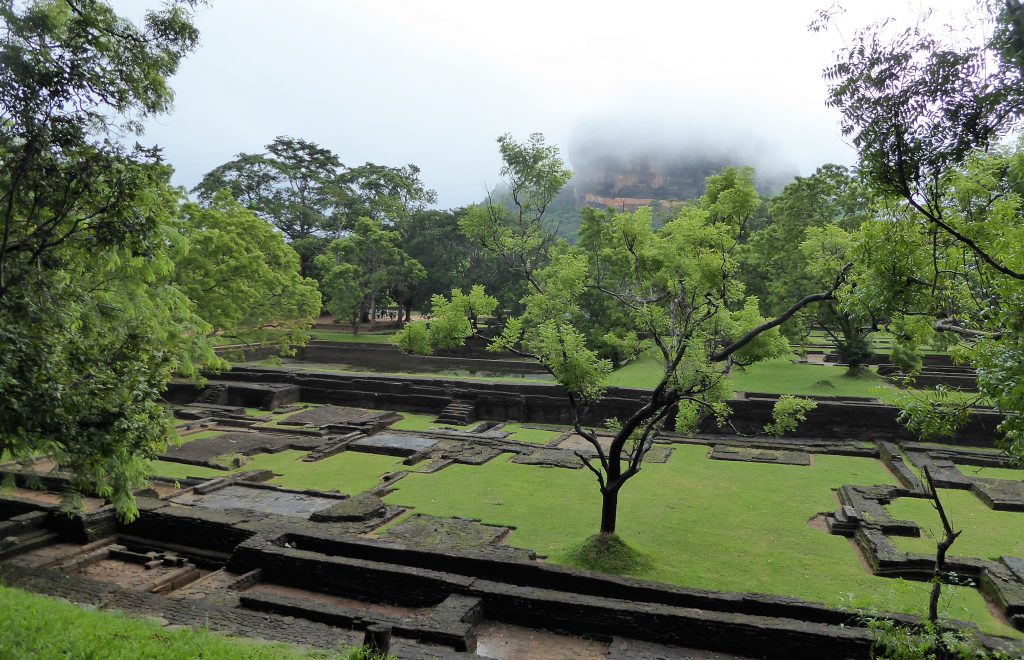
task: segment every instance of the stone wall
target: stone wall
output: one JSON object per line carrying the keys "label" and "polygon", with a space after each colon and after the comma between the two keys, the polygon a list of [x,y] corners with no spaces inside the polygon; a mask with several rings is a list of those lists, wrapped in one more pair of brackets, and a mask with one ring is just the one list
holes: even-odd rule
{"label": "stone wall", "polygon": [[[453,399],[473,401],[477,418],[498,421],[513,420],[539,423],[570,424],[572,420],[564,389],[558,385],[469,381],[450,378],[427,378],[296,372],[266,368],[237,367],[228,375],[233,380],[252,383],[285,383],[298,386],[302,401],[402,411],[438,413]],[[868,401],[833,401],[821,400],[793,435],[812,437],[851,439],[916,439],[897,422],[898,411],[895,407]],[[642,405],[648,393],[642,389],[608,388],[604,399],[584,412],[584,423],[601,424],[610,417],[627,418]],[[770,420],[777,397],[752,396],[728,402],[733,411],[730,422],[740,433],[759,433]],[[974,413],[968,425],[951,440],[956,443],[977,446],[991,446],[1001,416],[991,411],[979,410]],[[718,431],[710,419],[703,431]]]}

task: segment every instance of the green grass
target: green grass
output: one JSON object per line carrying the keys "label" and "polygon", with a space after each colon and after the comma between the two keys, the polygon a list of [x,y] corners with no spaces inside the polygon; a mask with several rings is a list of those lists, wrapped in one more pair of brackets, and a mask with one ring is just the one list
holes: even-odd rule
{"label": "green grass", "polygon": [[270,483],[287,488],[298,489],[333,490],[352,495],[375,487],[385,473],[415,469],[402,465],[402,458],[357,452],[345,452],[316,462],[305,462],[301,460],[308,452],[296,450],[288,450],[273,454],[257,454],[244,466],[231,470],[223,470],[159,460],[152,462],[151,475],[180,480],[190,476],[205,478],[213,478],[241,471],[258,470],[269,470],[282,476],[273,479]]}
{"label": "green grass", "polygon": [[973,476],[987,478],[1002,479],[1018,481],[1024,481],[1024,469],[989,467],[984,467],[964,465],[956,465],[960,472],[966,476]]}
{"label": "green grass", "polygon": [[253,364],[290,369],[298,369],[302,371],[333,373],[352,375],[361,375],[372,374],[382,376],[391,376],[414,379],[432,380],[439,379],[453,379],[463,381],[550,384],[554,382],[552,378],[540,378],[533,374],[520,375],[510,374],[495,376],[475,375],[467,370],[444,369],[431,373],[418,372],[382,371],[367,368],[362,369],[343,364],[337,365],[326,363],[320,363],[300,362],[291,364],[278,365],[269,359],[257,362]]}
{"label": "green grass", "polygon": [[210,338],[211,343],[215,346],[254,344],[269,342],[278,342],[288,332],[275,328],[250,329],[240,333],[236,336],[228,336],[216,335]]}
{"label": "green grass", "polygon": [[231,659],[326,658],[338,655],[304,650],[284,644],[272,644],[251,640],[230,638],[204,630],[167,630],[154,622],[130,617],[115,613],[85,610],[73,604],[15,589],[0,586],[0,658],[101,658],[105,660],[134,660],[138,658],[177,660],[182,658]]}
{"label": "green grass", "polygon": [[195,433],[185,434],[178,435],[182,444],[188,443],[197,440],[215,437],[222,435],[225,432],[221,430],[206,430]]}
{"label": "green grass", "polygon": [[181,480],[189,477],[206,478],[212,478],[224,476],[230,472],[226,470],[220,470],[203,466],[198,466],[170,461],[155,460],[150,462],[150,469],[149,474],[154,477],[162,477],[170,479]]}
{"label": "green grass", "polygon": [[[734,370],[730,378],[731,385],[737,391],[757,393],[876,398],[881,393],[877,390],[887,391],[895,388],[872,371],[860,377],[847,377],[845,368],[819,365],[801,364],[786,358],[761,362],[741,370]],[[615,386],[650,389],[656,386],[662,374],[661,366],[654,357],[645,357],[634,361],[613,372],[607,384]]]}
{"label": "green grass", "polygon": [[571,563],[592,570],[617,574],[640,574],[649,571],[652,566],[651,558],[626,544],[620,537],[614,534],[597,534],[590,537],[578,546],[573,548],[565,554]]}
{"label": "green grass", "polygon": [[291,417],[299,414],[313,408],[319,407],[321,404],[298,403],[294,405],[301,405],[299,409],[283,413],[275,414],[271,415],[269,420],[254,424],[251,428],[256,429],[263,427],[288,428],[298,428],[294,426],[282,425],[281,422]]}
{"label": "green grass", "polygon": [[399,415],[403,418],[392,424],[390,428],[395,430],[414,431],[424,431],[432,429],[438,429],[469,430],[477,426],[480,422],[475,422],[465,425],[460,426],[454,425],[442,425],[435,422],[438,415],[428,414],[403,412]]}
{"label": "green grass", "polygon": [[518,422],[506,423],[502,430],[510,432],[509,439],[526,443],[543,445],[547,444],[561,435],[564,431],[531,428],[527,428]]}
{"label": "green grass", "polygon": [[297,489],[336,490],[342,493],[353,495],[375,487],[384,473],[412,469],[402,465],[403,458],[358,452],[344,452],[316,462],[304,462],[300,459],[308,452],[289,450],[274,454],[258,454],[242,470],[265,469],[284,475],[274,479],[270,483],[283,487]]}
{"label": "green grass", "polygon": [[[640,577],[689,587],[791,596],[838,606],[922,613],[927,605],[928,585],[873,576],[862,567],[848,540],[810,527],[806,522],[820,512],[833,511],[837,505],[832,489],[844,484],[894,484],[894,477],[875,459],[818,455],[812,468],[709,460],[705,446],[677,446],[669,463],[645,465],[643,471],[625,486],[620,502],[619,535],[630,546],[651,559],[651,568]],[[509,543],[548,555],[554,563],[572,564],[578,547],[599,528],[599,497],[594,477],[589,471],[525,466],[497,458],[481,467],[455,465],[435,474],[411,474],[395,484],[396,491],[387,498],[391,504],[413,507],[423,514],[477,518],[487,523],[517,527]],[[977,622],[984,631],[1006,635],[1018,634],[991,617],[979,592],[965,588],[957,591],[946,609],[946,617]]]}
{"label": "green grass", "polygon": [[731,384],[736,391],[781,394],[877,398],[880,390],[892,389],[891,385],[872,371],[858,377],[846,377],[846,368],[839,367],[803,364],[784,359],[761,362],[744,369],[734,371],[731,377]]}
{"label": "green grass", "polygon": [[[973,557],[984,559],[993,559],[1005,555],[1024,557],[1024,515],[1018,512],[996,511],[989,508],[970,491],[946,489],[939,489],[939,494],[954,530],[963,530],[961,536],[955,541],[948,554],[952,556]],[[921,538],[901,537],[891,537],[893,544],[902,551],[922,553],[934,556],[936,537],[942,538],[943,533],[942,526],[937,513],[926,499],[918,498],[900,498],[893,501],[887,508],[891,516],[897,519],[916,521],[921,528],[922,534]]]}
{"label": "green grass", "polygon": [[357,334],[334,330],[317,330],[311,330],[309,334],[314,339],[323,341],[363,343],[386,344],[390,344],[395,333],[383,333],[361,332]]}

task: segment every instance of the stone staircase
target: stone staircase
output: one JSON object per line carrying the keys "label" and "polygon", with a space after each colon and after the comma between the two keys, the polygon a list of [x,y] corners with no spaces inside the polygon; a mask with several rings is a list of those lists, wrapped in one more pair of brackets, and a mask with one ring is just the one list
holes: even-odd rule
{"label": "stone staircase", "polygon": [[213,384],[207,386],[199,396],[195,399],[193,403],[200,404],[210,404],[223,405],[227,397],[227,385],[221,384]]}
{"label": "stone staircase", "polygon": [[460,426],[466,425],[473,421],[475,417],[475,406],[474,402],[463,400],[452,400],[435,420],[437,424]]}

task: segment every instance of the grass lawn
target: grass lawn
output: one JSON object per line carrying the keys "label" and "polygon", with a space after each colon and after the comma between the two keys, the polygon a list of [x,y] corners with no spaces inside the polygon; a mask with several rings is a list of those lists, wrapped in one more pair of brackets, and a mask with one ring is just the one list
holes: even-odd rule
{"label": "grass lawn", "polygon": [[394,430],[415,431],[424,431],[437,428],[460,430],[469,430],[477,426],[480,422],[474,422],[463,426],[451,425],[442,425],[435,422],[438,415],[418,413],[403,412],[399,415],[403,418],[393,424],[389,427]]}
{"label": "grass lawn", "polygon": [[[1024,557],[1024,516],[1019,512],[997,511],[990,509],[970,491],[949,489],[939,489],[939,494],[954,530],[963,529],[963,533],[955,542],[948,554],[952,556],[974,557],[984,559],[994,559],[1004,555]],[[886,507],[890,515],[897,519],[916,521],[922,529],[921,538],[901,537],[890,537],[894,545],[902,551],[922,553],[934,556],[936,548],[936,537],[941,538],[943,531],[939,516],[927,500],[920,498],[898,498]]]}
{"label": "grass lawn", "polygon": [[177,479],[183,479],[189,476],[211,478],[247,470],[269,470],[282,476],[272,479],[271,484],[294,489],[336,490],[346,494],[356,494],[375,487],[384,473],[414,469],[401,464],[404,458],[356,452],[345,452],[316,462],[305,462],[301,460],[308,452],[296,450],[286,450],[275,454],[256,454],[246,465],[229,471],[166,461],[153,461],[151,473],[155,476]]}
{"label": "grass lawn", "polygon": [[755,364],[742,370],[734,370],[730,381],[736,391],[783,394],[877,398],[880,390],[895,389],[872,371],[860,377],[847,377],[846,368],[797,363],[784,358]]}
{"label": "grass lawn", "polygon": [[[844,396],[874,398],[880,396],[879,387],[884,393],[895,388],[873,372],[857,378],[847,377],[845,368],[797,363],[787,358],[762,362],[740,370],[734,370],[730,378],[731,385],[737,391],[763,393],[827,396]],[[656,386],[661,376],[661,366],[654,357],[645,357],[634,361],[613,372],[607,384],[615,386],[651,389]]]}
{"label": "grass lawn", "polygon": [[228,659],[326,658],[345,657],[334,653],[312,652],[283,644],[272,644],[251,640],[230,638],[204,630],[167,630],[154,622],[130,617],[115,613],[85,610],[73,604],[15,589],[0,586],[0,658],[101,658],[105,660],[134,660],[139,658],[177,660],[181,658]]}
{"label": "grass lawn", "polygon": [[375,487],[384,473],[411,469],[402,465],[403,458],[358,452],[344,452],[313,463],[300,460],[308,453],[291,449],[275,454],[261,454],[254,456],[250,462],[241,469],[267,469],[283,476],[271,480],[271,484],[296,489],[337,490],[342,493],[353,495]]}
{"label": "grass lawn", "polygon": [[198,466],[170,461],[158,460],[150,461],[150,468],[149,475],[155,477],[163,477],[169,479],[182,480],[188,477],[207,478],[212,478],[224,476],[230,472],[226,470],[220,470],[203,466]]}
{"label": "grass lawn", "polygon": [[[929,585],[875,577],[862,567],[848,539],[810,527],[807,520],[838,505],[831,490],[845,484],[894,484],[894,477],[875,459],[815,455],[813,467],[708,460],[706,446],[677,446],[669,463],[645,465],[643,471],[624,488],[620,503],[619,532],[625,541],[651,558],[653,566],[639,577],[690,587],[783,595],[845,607],[923,613],[927,605]],[[460,516],[516,527],[509,543],[535,550],[556,563],[570,563],[573,549],[598,529],[599,501],[594,476],[587,471],[519,465],[500,457],[480,467],[456,465],[434,474],[412,474],[395,484],[396,491],[387,498],[391,504],[414,507],[418,512],[439,516]],[[976,622],[985,631],[1006,635],[1018,634],[993,618],[976,590],[964,588],[955,593],[944,611],[947,617]]]}
{"label": "grass lawn", "polygon": [[544,445],[552,441],[564,432],[560,430],[550,430],[544,429],[526,428],[521,424],[517,422],[512,422],[505,425],[502,430],[510,432],[509,439],[526,443]]}
{"label": "grass lawn", "polygon": [[312,338],[317,340],[339,342],[369,343],[380,344],[390,344],[394,336],[394,333],[383,333],[361,332],[357,334],[334,330],[317,330],[308,331]]}
{"label": "grass lawn", "polygon": [[206,430],[195,433],[187,434],[180,434],[179,437],[181,444],[185,444],[197,440],[220,436],[226,432],[222,430]]}
{"label": "grass lawn", "polygon": [[1024,482],[1024,469],[989,467],[985,467],[966,465],[956,465],[960,472],[966,476],[1012,480]]}

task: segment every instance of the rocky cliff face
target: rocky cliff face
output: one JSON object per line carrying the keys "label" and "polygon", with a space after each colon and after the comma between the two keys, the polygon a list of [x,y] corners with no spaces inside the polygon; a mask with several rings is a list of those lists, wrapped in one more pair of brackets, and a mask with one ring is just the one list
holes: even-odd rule
{"label": "rocky cliff face", "polygon": [[[742,166],[751,164],[729,156],[709,153],[655,153],[637,154],[625,157],[586,150],[570,154],[570,159],[575,175],[566,193],[571,193],[575,207],[594,206],[632,209],[643,205],[670,206],[675,202],[697,199],[704,191],[706,178],[727,166]],[[781,174],[757,171],[757,187],[762,194],[776,194],[792,178],[793,174]]]}

